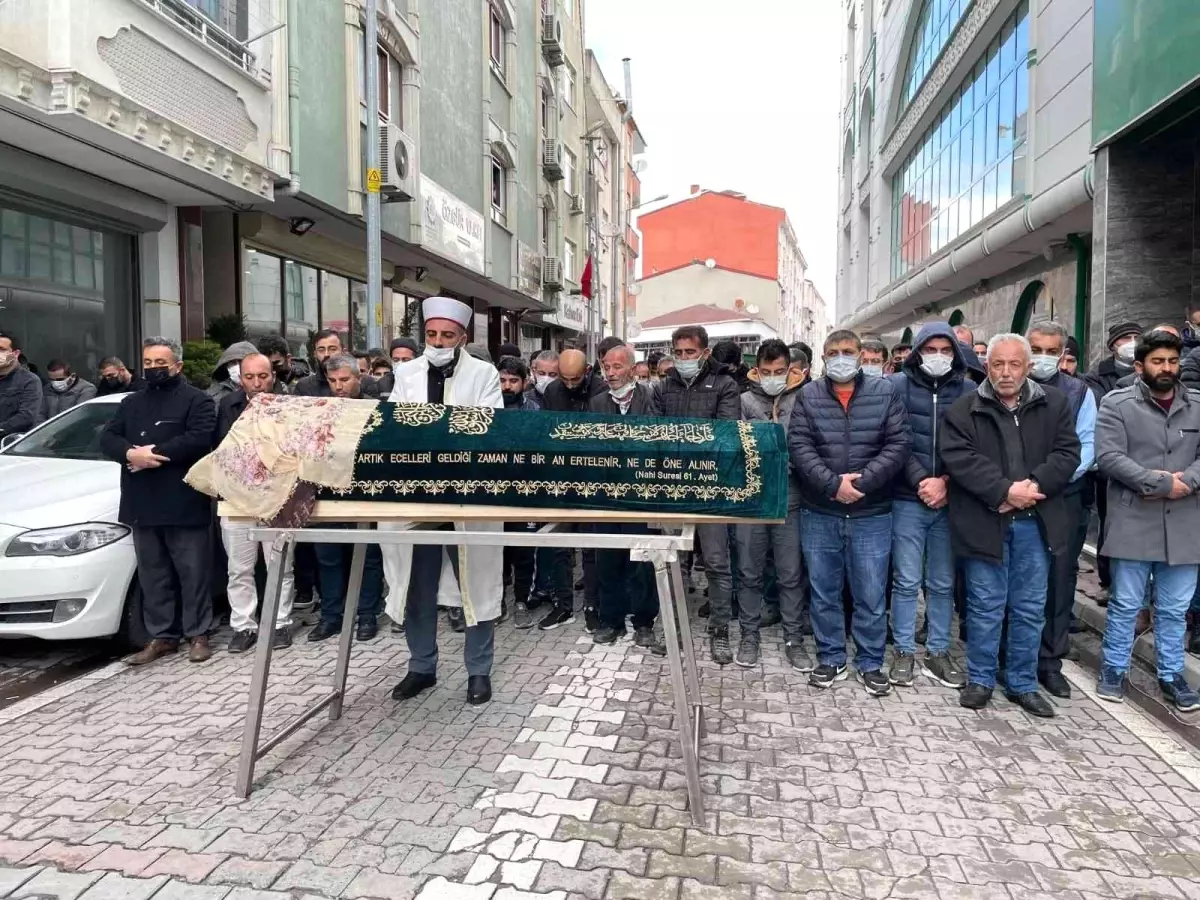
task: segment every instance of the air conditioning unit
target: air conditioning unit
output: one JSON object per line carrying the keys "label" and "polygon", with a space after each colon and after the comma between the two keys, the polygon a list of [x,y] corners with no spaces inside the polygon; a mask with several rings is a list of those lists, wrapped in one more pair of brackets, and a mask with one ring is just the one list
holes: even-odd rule
{"label": "air conditioning unit", "polygon": [[563,154],[561,141],[551,138],[544,138],[542,144],[542,166],[545,177],[552,182],[557,182],[564,178],[562,159]]}
{"label": "air conditioning unit", "polygon": [[542,36],[541,43],[543,55],[552,67],[557,67],[563,65],[566,59],[565,54],[565,44],[563,26],[561,21],[555,14],[550,13],[542,15]]}
{"label": "air conditioning unit", "polygon": [[574,215],[584,214],[585,209],[585,197],[581,194],[574,194],[570,196],[570,212]]}
{"label": "air conditioning unit", "polygon": [[556,257],[543,257],[542,264],[542,285],[544,289],[559,290],[563,288],[563,271],[562,260]]}
{"label": "air conditioning unit", "polygon": [[415,142],[399,128],[380,122],[380,149],[381,191],[389,201],[411,201],[417,194],[417,181],[415,168],[416,150]]}

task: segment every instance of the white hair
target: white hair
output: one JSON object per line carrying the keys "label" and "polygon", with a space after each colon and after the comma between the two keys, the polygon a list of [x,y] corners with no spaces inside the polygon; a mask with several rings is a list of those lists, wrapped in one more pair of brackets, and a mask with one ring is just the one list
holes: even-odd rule
{"label": "white hair", "polygon": [[605,356],[612,352],[619,351],[624,353],[630,366],[636,365],[636,352],[633,347],[627,344],[619,344],[609,349]]}
{"label": "white hair", "polygon": [[180,343],[175,339],[163,336],[152,336],[143,339],[143,348],[157,347],[160,346],[165,347],[170,350],[176,362],[182,361],[183,357],[183,352]]}
{"label": "white hair", "polygon": [[557,364],[560,359],[559,354],[553,350],[543,350],[536,355],[532,360],[534,363],[541,362]]}
{"label": "white hair", "polygon": [[1032,325],[1027,332],[1027,336],[1038,334],[1049,337],[1056,337],[1060,339],[1065,350],[1067,340],[1069,336],[1067,329],[1060,323],[1052,320],[1048,320]]}
{"label": "white hair", "polygon": [[355,375],[359,375],[359,368],[357,359],[351,355],[343,353],[332,356],[325,361],[324,366],[326,372],[329,373],[335,371],[347,370],[352,371]]}
{"label": "white hair", "polygon": [[1032,353],[1031,346],[1027,338],[1021,334],[1013,333],[1002,333],[992,336],[989,340],[987,346],[987,355],[990,359],[994,350],[1000,343],[1013,342],[1020,344],[1023,349],[1025,357],[1027,361],[1032,359]]}

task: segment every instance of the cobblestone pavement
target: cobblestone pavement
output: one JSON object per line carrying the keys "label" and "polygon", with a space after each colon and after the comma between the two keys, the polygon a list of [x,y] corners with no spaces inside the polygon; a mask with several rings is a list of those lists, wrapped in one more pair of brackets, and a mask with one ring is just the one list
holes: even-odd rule
{"label": "cobblestone pavement", "polygon": [[[338,723],[311,724],[262,761],[256,792],[246,802],[232,798],[234,770],[252,658],[219,653],[207,666],[189,665],[181,655],[138,672],[117,668],[31,710],[0,713],[0,896],[136,900],[260,900],[357,898],[438,900],[876,898],[1067,900],[1200,897],[1199,796],[1179,759],[1189,752],[1155,753],[1156,726],[1128,727],[1085,695],[1061,704],[1055,720],[1035,721],[1001,699],[982,714],[960,709],[954,693],[924,681],[880,701],[850,680],[822,693],[784,666],[776,628],[767,631],[762,665],[748,670],[702,664],[703,692],[711,709],[701,771],[709,809],[705,828],[694,828],[687,812],[665,660],[643,655],[629,643],[595,648],[576,625],[545,634],[504,627],[498,637],[495,701],[482,709],[465,706],[460,636],[445,636],[440,684],[417,702],[396,705],[388,695],[407,658],[403,640],[389,634],[354,649],[346,714]],[[334,642],[300,643],[277,655],[265,724],[268,734],[322,690],[335,656]]]}
{"label": "cobblestone pavement", "polygon": [[101,639],[56,642],[32,639],[1,639],[0,644],[0,710],[40,691],[69,680],[100,666],[119,655],[113,640]]}

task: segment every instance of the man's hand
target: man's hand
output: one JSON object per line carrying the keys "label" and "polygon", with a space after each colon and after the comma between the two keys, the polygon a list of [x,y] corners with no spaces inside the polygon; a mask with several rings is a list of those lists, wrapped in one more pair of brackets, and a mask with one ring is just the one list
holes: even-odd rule
{"label": "man's hand", "polygon": [[1015,507],[1007,501],[1003,501],[998,510],[998,512],[1003,515],[1014,511]]}
{"label": "man's hand", "polygon": [[922,480],[918,487],[918,496],[928,507],[935,510],[940,509],[946,505],[948,498],[948,492],[946,481],[940,477],[931,477]]}
{"label": "man's hand", "polygon": [[1181,499],[1191,494],[1192,490],[1182,479],[1180,473],[1172,473],[1172,484],[1169,496],[1172,500]]}
{"label": "man's hand", "polygon": [[170,462],[169,458],[155,453],[152,446],[136,446],[127,451],[126,459],[132,471],[147,469],[158,468],[165,462]]}
{"label": "man's hand", "polygon": [[861,478],[861,474],[857,473],[849,473],[841,476],[841,480],[835,499],[844,504],[852,504],[862,499],[865,495],[854,487],[855,482]]}
{"label": "man's hand", "polygon": [[1033,481],[1028,479],[1012,484],[1007,495],[1007,502],[1017,509],[1028,509],[1040,501],[1045,499],[1045,495],[1041,493]]}

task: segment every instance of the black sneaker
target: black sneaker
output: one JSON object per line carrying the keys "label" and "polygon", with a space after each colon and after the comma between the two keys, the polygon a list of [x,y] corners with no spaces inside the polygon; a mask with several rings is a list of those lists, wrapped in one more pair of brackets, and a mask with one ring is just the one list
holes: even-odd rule
{"label": "black sneaker", "polygon": [[276,650],[288,648],[292,646],[292,637],[290,627],[278,627],[273,631],[272,648]]}
{"label": "black sneaker", "polygon": [[716,626],[711,628],[710,639],[710,656],[713,662],[723,666],[733,662],[733,655],[730,647],[728,626]]}
{"label": "black sneaker", "polygon": [[390,628],[391,633],[396,634],[403,634],[406,630],[406,626],[404,622],[398,622],[392,621]]}
{"label": "black sneaker", "polygon": [[738,666],[746,668],[754,667],[759,662],[760,646],[759,634],[754,633],[743,633],[739,643],[739,647],[735,661]]}
{"label": "black sneaker", "polygon": [[307,637],[307,642],[320,642],[340,633],[341,629],[340,623],[336,625],[323,622],[319,622],[309,633]]}
{"label": "black sneaker", "polygon": [[514,606],[513,617],[513,624],[516,629],[528,629],[533,627],[535,623],[534,618],[527,604],[521,601],[517,601]]}
{"label": "black sneaker", "polygon": [[447,621],[453,631],[460,633],[465,632],[465,616],[461,608],[457,607],[451,607],[447,609]]}
{"label": "black sneaker", "polygon": [[649,651],[652,655],[661,657],[666,656],[666,646],[656,635],[652,626],[635,627],[634,636],[634,641],[635,645]]}
{"label": "black sneaker", "polygon": [[1200,708],[1200,693],[1191,687],[1181,674],[1175,674],[1169,680],[1159,679],[1159,685],[1165,699],[1172,704],[1181,712],[1190,712]]}
{"label": "black sneaker", "polygon": [[987,706],[993,695],[993,688],[987,687],[977,683],[968,683],[962,690],[959,696],[959,705],[964,708],[976,710],[980,710]]}
{"label": "black sneaker", "polygon": [[835,682],[845,680],[849,672],[845,664],[837,666],[823,664],[818,666],[810,673],[809,684],[815,687],[830,688]]}
{"label": "black sneaker", "polygon": [[563,609],[556,606],[545,615],[538,624],[538,629],[544,631],[553,630],[562,626],[574,623],[575,617],[573,611]]}
{"label": "black sneaker", "polygon": [[615,644],[618,640],[622,640],[628,635],[624,628],[615,628],[607,626],[601,626],[593,633],[593,642],[597,644]]}
{"label": "black sneaker", "polygon": [[801,673],[810,673],[814,671],[814,663],[811,656],[800,641],[793,642],[789,641],[785,645],[785,656],[791,668]]}
{"label": "black sneaker", "polygon": [[247,629],[235,632],[228,645],[227,650],[230,653],[240,653],[245,652],[255,645],[257,637],[256,631]]}
{"label": "black sneaker", "polygon": [[891,683],[886,675],[879,669],[858,672],[858,680],[863,684],[867,694],[872,696],[879,697],[885,696],[890,693]]}

